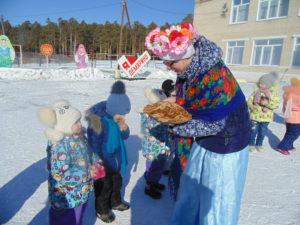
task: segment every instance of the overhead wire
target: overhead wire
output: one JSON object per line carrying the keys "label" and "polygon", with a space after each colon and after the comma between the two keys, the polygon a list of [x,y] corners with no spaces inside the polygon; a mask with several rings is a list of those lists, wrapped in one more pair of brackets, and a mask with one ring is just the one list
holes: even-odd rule
{"label": "overhead wire", "polygon": [[87,11],[98,9],[100,8],[113,6],[117,5],[121,5],[121,3],[115,3],[111,4],[107,4],[95,6],[86,8],[70,10],[60,11],[55,12],[51,12],[29,15],[27,15],[13,16],[9,18],[26,18],[42,16],[47,15],[47,16],[50,15],[64,14],[76,12]]}

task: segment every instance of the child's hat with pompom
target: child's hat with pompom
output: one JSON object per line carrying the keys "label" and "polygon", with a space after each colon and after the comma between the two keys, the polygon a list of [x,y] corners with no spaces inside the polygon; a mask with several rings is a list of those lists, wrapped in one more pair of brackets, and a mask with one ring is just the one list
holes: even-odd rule
{"label": "child's hat with pompom", "polygon": [[112,86],[111,93],[107,100],[106,105],[106,111],[109,115],[113,116],[117,114],[124,115],[129,113],[131,109],[131,105],[129,97],[126,95],[125,84],[121,81],[116,81]]}
{"label": "child's hat with pompom", "polygon": [[49,128],[46,129],[45,134],[47,138],[53,141],[58,141],[62,139],[64,135],[72,134],[72,125],[74,124],[81,119],[81,115],[80,111],[75,108],[71,106],[69,102],[65,100],[60,100],[56,102],[51,106],[43,107],[38,110],[38,116],[41,122],[49,127]]}

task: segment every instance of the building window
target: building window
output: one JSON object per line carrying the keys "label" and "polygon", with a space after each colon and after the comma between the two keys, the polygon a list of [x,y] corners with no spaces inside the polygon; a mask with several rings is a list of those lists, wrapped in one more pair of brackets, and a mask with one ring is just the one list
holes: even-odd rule
{"label": "building window", "polygon": [[232,6],[233,5],[232,9],[231,18],[231,23],[235,23],[246,22],[248,19],[249,4],[250,0],[233,0]]}
{"label": "building window", "polygon": [[227,64],[231,64],[238,65],[242,64],[243,57],[243,53],[245,44],[245,41],[229,41],[227,44],[227,51],[226,60]]}
{"label": "building window", "polygon": [[300,67],[300,37],[296,37],[295,42],[295,44],[293,54],[293,61],[292,65],[295,66]]}
{"label": "building window", "polygon": [[254,65],[280,65],[281,52],[282,52],[283,39],[281,38],[275,38],[273,39],[268,39],[256,40],[254,41],[252,63]]}
{"label": "building window", "polygon": [[258,20],[272,19],[276,18],[285,17],[289,14],[288,13],[289,0],[260,0],[258,14]]}

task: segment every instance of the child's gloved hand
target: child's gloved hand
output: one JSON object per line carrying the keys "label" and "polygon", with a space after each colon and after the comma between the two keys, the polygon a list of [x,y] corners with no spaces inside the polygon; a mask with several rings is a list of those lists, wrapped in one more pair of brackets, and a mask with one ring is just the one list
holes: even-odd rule
{"label": "child's gloved hand", "polygon": [[123,131],[127,129],[128,127],[128,125],[126,124],[124,116],[117,114],[113,117],[113,118],[116,123],[118,123],[120,130]]}
{"label": "child's gloved hand", "polygon": [[101,178],[105,177],[105,174],[106,176],[104,165],[103,167],[102,163],[98,162],[96,163],[90,167],[90,173],[91,177],[95,180],[97,180]]}
{"label": "child's gloved hand", "polygon": [[125,122],[123,123],[118,123],[120,130],[123,131],[127,130],[128,126]]}

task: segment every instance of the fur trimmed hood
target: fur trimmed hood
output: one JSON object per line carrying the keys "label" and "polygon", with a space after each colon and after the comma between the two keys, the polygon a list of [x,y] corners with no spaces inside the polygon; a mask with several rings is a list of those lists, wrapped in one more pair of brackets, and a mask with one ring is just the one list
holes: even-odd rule
{"label": "fur trimmed hood", "polygon": [[99,116],[92,112],[88,110],[89,111],[86,111],[85,115],[85,119],[88,123],[88,125],[95,133],[100,134],[102,131],[101,118]]}
{"label": "fur trimmed hood", "polygon": [[100,134],[102,131],[102,126],[101,117],[108,115],[106,111],[106,101],[102,101],[94,105],[89,109],[86,111],[85,115],[85,119],[88,123],[88,126],[94,131],[98,134]]}

